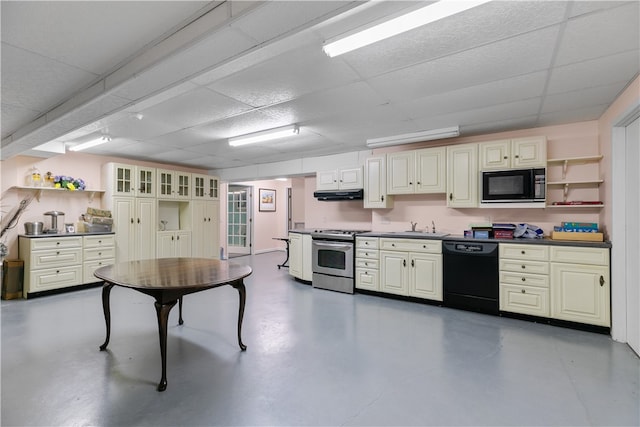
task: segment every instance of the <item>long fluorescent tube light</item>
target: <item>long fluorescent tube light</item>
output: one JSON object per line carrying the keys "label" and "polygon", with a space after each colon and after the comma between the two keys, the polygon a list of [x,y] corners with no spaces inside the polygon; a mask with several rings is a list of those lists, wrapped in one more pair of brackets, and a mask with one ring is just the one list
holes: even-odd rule
{"label": "long fluorescent tube light", "polygon": [[434,140],[459,136],[459,126],[445,128],[411,133],[410,133],[393,136],[370,139],[367,139],[366,143],[367,147],[373,148],[387,146],[404,144],[416,142]]}
{"label": "long fluorescent tube light", "polygon": [[92,140],[73,146],[68,149],[71,151],[79,151],[83,150],[103,144],[112,140],[109,136],[102,136],[102,137]]}
{"label": "long fluorescent tube light", "polygon": [[323,47],[324,52],[330,57],[334,57],[385,39],[456,14],[488,2],[489,0],[441,0],[437,2],[366,29],[325,44]]}
{"label": "long fluorescent tube light", "polygon": [[290,125],[284,127],[276,128],[258,132],[230,138],[228,140],[229,145],[234,147],[239,146],[282,138],[292,136],[299,134],[299,129],[298,125]]}

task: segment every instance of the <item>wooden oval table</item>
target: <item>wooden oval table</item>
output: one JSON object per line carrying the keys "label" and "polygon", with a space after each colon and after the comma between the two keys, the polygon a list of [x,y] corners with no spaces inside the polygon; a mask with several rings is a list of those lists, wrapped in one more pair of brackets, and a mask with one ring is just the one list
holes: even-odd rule
{"label": "wooden oval table", "polygon": [[183,324],[182,313],[182,297],[188,294],[222,286],[229,285],[238,290],[239,294],[238,335],[238,342],[242,351],[247,350],[241,339],[241,332],[246,296],[246,291],[243,279],[251,274],[252,270],[249,266],[233,261],[196,258],[162,258],[118,263],[97,269],[93,275],[105,282],[102,291],[102,299],[106,328],[106,338],[99,350],[106,350],[110,337],[110,290],[116,285],[132,289],[151,296],[155,299],[159,332],[162,368],[162,375],[157,391],[164,391],[167,386],[166,368],[167,326],[170,311],[179,300],[179,324]]}

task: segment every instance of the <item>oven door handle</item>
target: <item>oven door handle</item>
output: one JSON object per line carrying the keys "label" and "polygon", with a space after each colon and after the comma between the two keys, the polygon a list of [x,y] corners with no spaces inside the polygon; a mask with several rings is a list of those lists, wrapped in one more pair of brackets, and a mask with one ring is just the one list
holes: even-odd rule
{"label": "oven door handle", "polygon": [[351,244],[338,243],[322,242],[315,241],[314,240],[313,245],[321,247],[326,247],[334,249],[343,249],[348,250],[352,248]]}

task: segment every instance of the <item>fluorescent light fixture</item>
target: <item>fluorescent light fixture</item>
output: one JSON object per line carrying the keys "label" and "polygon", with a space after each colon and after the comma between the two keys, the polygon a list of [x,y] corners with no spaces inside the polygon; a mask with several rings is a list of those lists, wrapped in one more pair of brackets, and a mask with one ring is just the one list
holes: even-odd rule
{"label": "fluorescent light fixture", "polygon": [[373,148],[411,143],[455,137],[459,136],[459,126],[445,128],[411,133],[410,133],[386,137],[367,139],[366,143],[367,147]]}
{"label": "fluorescent light fixture", "polygon": [[402,33],[447,17],[486,3],[491,0],[441,0],[427,6],[378,24],[374,26],[327,43],[323,47],[324,52],[330,57],[334,57],[368,45]]}
{"label": "fluorescent light fixture", "polygon": [[291,125],[283,127],[276,128],[244,135],[230,138],[228,140],[229,145],[234,147],[277,139],[293,136],[299,134],[299,129],[298,125]]}
{"label": "fluorescent light fixture", "polygon": [[73,146],[68,149],[71,151],[79,151],[83,150],[103,144],[107,142],[111,141],[111,137],[110,137],[106,135],[99,138],[92,140]]}

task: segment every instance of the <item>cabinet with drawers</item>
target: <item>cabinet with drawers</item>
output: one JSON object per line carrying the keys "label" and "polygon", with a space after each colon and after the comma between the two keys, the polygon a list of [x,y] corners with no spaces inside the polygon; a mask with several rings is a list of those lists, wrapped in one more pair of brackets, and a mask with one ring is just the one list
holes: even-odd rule
{"label": "cabinet with drawers", "polygon": [[550,285],[549,276],[549,247],[544,245],[510,244],[500,243],[499,248],[499,302],[501,311],[545,317],[549,317],[550,313],[549,308],[549,289]]}
{"label": "cabinet with drawers", "polygon": [[115,235],[92,235],[83,237],[83,283],[90,283],[98,281],[94,274],[95,270],[101,267],[115,263]]}
{"label": "cabinet with drawers", "polygon": [[23,295],[25,299],[31,293],[78,285],[82,283],[83,277],[83,271],[82,258],[83,244],[81,236],[48,237],[34,238],[19,236],[19,249],[20,257],[24,262],[24,274]]}
{"label": "cabinet with drawers", "polygon": [[380,280],[380,291],[400,295],[405,295],[439,301],[443,299],[442,262],[442,240],[379,238]]}
{"label": "cabinet with drawers", "polygon": [[379,280],[379,239],[376,237],[356,237],[355,288],[376,291],[380,291]]}

